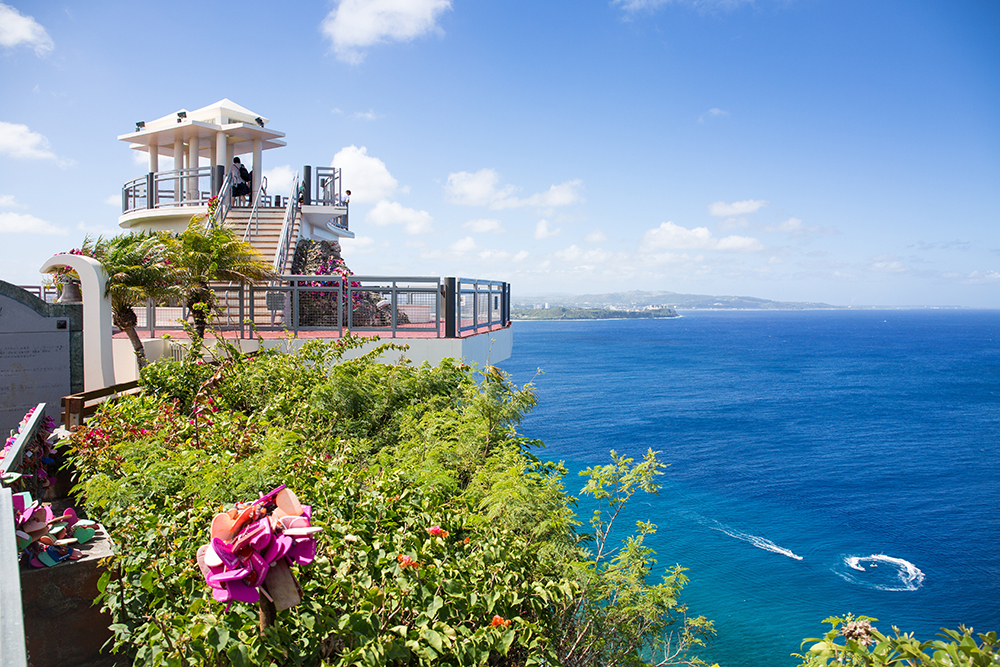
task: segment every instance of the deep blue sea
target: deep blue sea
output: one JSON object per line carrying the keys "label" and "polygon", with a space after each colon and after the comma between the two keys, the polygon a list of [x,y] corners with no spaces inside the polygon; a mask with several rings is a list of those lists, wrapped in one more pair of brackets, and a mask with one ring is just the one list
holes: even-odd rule
{"label": "deep blue sea", "polygon": [[[540,402],[520,427],[524,434],[544,441],[541,457],[564,461],[571,470],[566,490],[577,495],[584,481],[574,473],[589,465],[609,463],[609,449],[640,458],[651,447],[669,464],[659,496],[635,496],[628,521],[649,520],[659,527],[649,544],[657,551],[660,568],[680,562],[692,579],[682,595],[693,613],[715,619],[718,637],[703,656],[726,667],[793,666],[803,638],[822,635],[824,618],[849,612],[877,617],[876,628],[889,633],[892,625],[930,640],[942,626],[1000,631],[1000,311],[888,310],[884,311],[684,312],[682,318],[662,320],[515,322],[513,357],[499,365],[521,383],[534,381]],[[581,503],[580,518],[589,520],[590,511]]]}

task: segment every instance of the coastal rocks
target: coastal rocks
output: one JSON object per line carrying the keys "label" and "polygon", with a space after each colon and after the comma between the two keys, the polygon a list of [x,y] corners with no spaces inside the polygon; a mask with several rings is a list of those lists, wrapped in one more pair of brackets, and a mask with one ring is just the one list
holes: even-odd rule
{"label": "coastal rocks", "polygon": [[[303,239],[297,243],[292,263],[292,273],[298,275],[323,276],[328,275],[335,279],[330,281],[313,280],[298,282],[299,286],[310,286],[318,288],[314,291],[300,292],[299,305],[299,321],[301,326],[328,327],[332,328],[381,327],[392,326],[392,314],[389,300],[380,292],[359,290],[361,283],[349,280],[353,273],[342,258],[340,243],[333,241]],[[396,309],[396,325],[409,324],[409,319],[403,311]],[[347,309],[348,299],[352,307]]]}

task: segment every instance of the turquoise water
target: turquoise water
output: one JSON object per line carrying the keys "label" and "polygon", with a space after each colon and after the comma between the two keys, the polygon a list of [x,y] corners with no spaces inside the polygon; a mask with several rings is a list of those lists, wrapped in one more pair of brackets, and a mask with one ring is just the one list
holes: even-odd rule
{"label": "turquoise water", "polygon": [[[651,447],[669,464],[660,495],[635,498],[628,523],[642,517],[660,527],[653,541],[661,566],[681,563],[692,579],[683,596],[694,612],[715,619],[719,636],[705,656],[727,667],[799,664],[793,657],[802,639],[823,633],[822,618],[850,612],[878,617],[877,628],[889,632],[891,624],[929,639],[943,626],[969,625],[979,631],[1000,630],[1000,319],[1000,311],[837,311],[771,312],[688,312],[680,319],[639,321],[515,322],[513,356],[501,365],[521,383],[534,379],[541,400],[521,430],[547,443],[540,455],[565,462],[573,471],[608,460],[608,449],[638,457]],[[566,481],[574,494],[583,482],[575,475]]]}

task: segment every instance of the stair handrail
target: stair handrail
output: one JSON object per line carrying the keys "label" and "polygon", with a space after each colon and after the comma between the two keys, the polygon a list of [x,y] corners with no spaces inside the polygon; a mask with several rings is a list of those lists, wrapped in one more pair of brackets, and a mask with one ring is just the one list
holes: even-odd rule
{"label": "stair handrail", "polygon": [[227,172],[217,197],[219,197],[219,203],[216,208],[214,217],[210,222],[213,227],[222,225],[224,222],[233,204],[232,189],[233,172]]}
{"label": "stair handrail", "polygon": [[297,171],[293,178],[288,198],[285,214],[279,239],[275,254],[273,269],[278,274],[283,274],[291,242],[291,237],[294,226],[294,218],[299,206],[299,175]]}
{"label": "stair handrail", "polygon": [[261,200],[266,197],[267,177],[262,175],[260,186],[255,196],[250,216],[248,220],[246,229],[243,236],[243,241],[248,242],[251,237],[250,233],[251,225],[254,227],[253,236],[259,235],[259,208]]}

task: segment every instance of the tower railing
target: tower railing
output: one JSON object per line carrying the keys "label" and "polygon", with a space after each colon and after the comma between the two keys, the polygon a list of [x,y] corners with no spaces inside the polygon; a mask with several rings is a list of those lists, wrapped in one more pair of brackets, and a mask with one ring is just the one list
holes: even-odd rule
{"label": "tower railing", "polygon": [[145,209],[155,209],[179,206],[207,206],[208,202],[215,193],[212,183],[212,167],[201,167],[160,172],[149,172],[145,176],[129,181],[122,188],[122,214]]}

